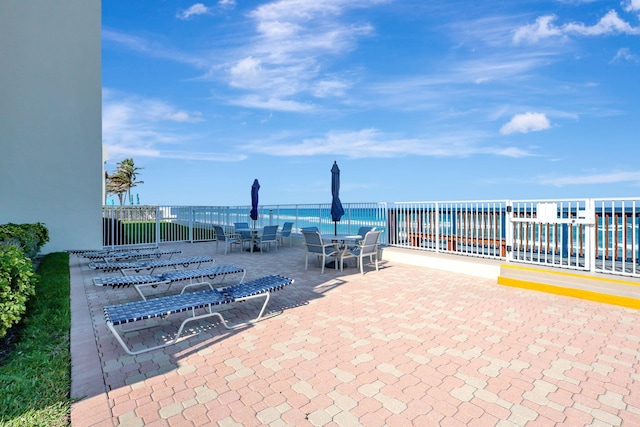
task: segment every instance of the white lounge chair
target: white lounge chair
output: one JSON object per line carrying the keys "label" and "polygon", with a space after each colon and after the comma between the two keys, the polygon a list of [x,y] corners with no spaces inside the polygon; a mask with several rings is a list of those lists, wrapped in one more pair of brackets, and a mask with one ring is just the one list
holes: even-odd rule
{"label": "white lounge chair", "polygon": [[167,272],[159,275],[123,276],[103,277],[97,277],[92,280],[95,286],[109,286],[113,288],[129,287],[133,286],[142,299],[147,299],[140,288],[148,286],[157,287],[161,285],[166,285],[170,286],[175,282],[189,280],[189,284],[184,287],[183,290],[189,287],[204,285],[210,285],[210,281],[204,281],[207,279],[213,280],[218,277],[222,277],[222,281],[227,275],[234,274],[243,274],[239,282],[242,282],[246,273],[244,268],[234,265],[222,265],[220,266],[198,269]]}
{"label": "white lounge chair", "polygon": [[[185,326],[190,322],[216,316],[226,329],[235,329],[256,322],[262,318],[271,294],[294,282],[294,280],[278,275],[271,275],[244,283],[217,289],[212,288],[204,291],[190,292],[147,300],[132,302],[104,307],[104,314],[108,328],[126,352],[131,355],[135,355],[173,345],[179,341]],[[179,312],[190,312],[190,316],[182,321],[175,336],[167,342],[155,346],[133,349],[128,346],[124,338],[125,333],[151,328],[158,325],[152,320],[158,318],[164,319]],[[246,301],[255,298],[264,298],[265,300],[258,314],[254,319],[234,325],[230,325],[219,312],[213,310],[218,306]],[[124,330],[123,325],[137,322],[145,322],[144,326]]]}
{"label": "white lounge chair", "polygon": [[193,264],[197,264],[196,268],[200,268],[201,265],[207,263],[213,263],[213,258],[206,256],[170,259],[163,259],[151,261],[132,261],[110,262],[93,262],[89,264],[90,269],[101,270],[106,272],[113,271],[120,271],[125,277],[129,271],[133,271],[137,273],[144,270],[148,270],[149,274],[153,274],[156,268],[175,267],[184,267],[185,269]]}
{"label": "white lounge chair", "polygon": [[108,252],[100,252],[86,253],[80,256],[93,260],[102,260],[106,262],[112,262],[130,259],[141,260],[150,260],[154,258],[160,259],[164,255],[169,255],[169,258],[175,254],[181,253],[181,250],[173,249],[157,249],[153,250],[141,250]]}

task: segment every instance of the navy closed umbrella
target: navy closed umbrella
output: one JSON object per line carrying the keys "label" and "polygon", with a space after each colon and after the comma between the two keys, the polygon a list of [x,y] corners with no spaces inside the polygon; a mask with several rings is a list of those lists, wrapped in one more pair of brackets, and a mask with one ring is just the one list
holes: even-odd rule
{"label": "navy closed umbrella", "polygon": [[332,176],[331,191],[332,189],[332,198],[331,215],[334,222],[334,235],[337,235],[337,222],[339,222],[344,214],[344,210],[342,206],[341,202],[339,198],[340,182],[340,171],[335,160],[333,166],[331,170]]}
{"label": "navy closed umbrella", "polygon": [[255,227],[255,222],[258,218],[258,192],[260,188],[260,185],[257,179],[255,179],[251,188],[251,198],[252,208],[250,212],[250,217],[254,222],[254,229]]}

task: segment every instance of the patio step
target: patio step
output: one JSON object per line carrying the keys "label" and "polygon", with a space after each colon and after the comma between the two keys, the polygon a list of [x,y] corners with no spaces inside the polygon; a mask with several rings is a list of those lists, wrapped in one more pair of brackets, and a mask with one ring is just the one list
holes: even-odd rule
{"label": "patio step", "polygon": [[501,264],[498,284],[509,286],[540,291],[550,293],[617,305],[640,310],[640,280],[634,278],[619,276],[612,276],[587,272],[561,270],[552,268],[534,267],[515,264]]}

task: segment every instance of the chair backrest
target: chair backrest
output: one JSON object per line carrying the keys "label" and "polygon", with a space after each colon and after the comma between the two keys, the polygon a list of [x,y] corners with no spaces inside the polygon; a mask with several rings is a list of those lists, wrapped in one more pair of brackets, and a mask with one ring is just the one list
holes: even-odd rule
{"label": "chair backrest", "polygon": [[[249,228],[249,226],[247,222],[235,222],[233,226],[237,229],[245,229]],[[240,236],[244,239],[250,239],[252,236],[250,231],[241,231],[243,232],[239,232]]]}
{"label": "chair backrest", "polygon": [[319,232],[319,228],[315,226],[310,226],[312,227],[304,227],[300,230],[303,231],[312,231]]}
{"label": "chair backrest", "polygon": [[226,239],[226,235],[223,228],[219,225],[214,225],[214,229],[216,237],[216,240],[220,240],[224,241]]}
{"label": "chair backrest", "polygon": [[361,227],[360,227],[357,234],[363,237],[370,231],[376,230],[375,229],[375,227],[367,226],[363,226]]}
{"label": "chair backrest", "polygon": [[361,254],[365,255],[371,253],[375,253],[377,250],[379,237],[383,230],[378,231],[370,231],[365,234],[363,241],[361,245]]}
{"label": "chair backrest", "polygon": [[293,222],[285,222],[283,225],[281,232],[282,237],[289,237],[291,233],[293,225]]}
{"label": "chair backrest", "polygon": [[265,226],[263,230],[262,239],[263,241],[272,240],[276,240],[277,236],[277,231],[279,227],[278,225],[273,225],[271,226]]}
{"label": "chair backrest", "polygon": [[319,253],[323,253],[323,241],[321,236],[319,232],[310,230],[303,229],[302,232],[305,242],[305,246],[308,252]]}

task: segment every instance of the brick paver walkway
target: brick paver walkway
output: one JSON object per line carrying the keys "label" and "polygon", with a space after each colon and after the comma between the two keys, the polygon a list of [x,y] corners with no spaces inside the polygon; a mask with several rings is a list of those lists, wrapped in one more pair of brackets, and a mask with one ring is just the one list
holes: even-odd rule
{"label": "brick paver walkway", "polygon": [[[139,356],[128,356],[105,327],[102,306],[137,298],[134,289],[114,290],[90,285],[94,272],[88,269],[84,260],[72,256],[72,321],[73,395],[86,397],[73,405],[72,426],[306,426],[408,426],[560,426],[640,426],[640,312],[631,309],[500,286],[490,280],[383,261],[379,273],[369,267],[363,277],[353,266],[342,273],[329,269],[322,276],[314,266],[304,272],[304,250],[286,247],[269,253],[215,253],[214,243],[171,245],[183,250],[183,255],[211,255],[217,264],[234,263],[248,269],[247,279],[278,273],[295,279],[296,283],[272,295],[265,319],[255,325],[232,331],[204,322],[193,329],[201,332],[176,345]],[[135,333],[130,342],[159,343],[172,328]],[[224,314],[236,320],[255,314],[257,303],[249,302]],[[173,328],[183,316],[175,315]]]}

